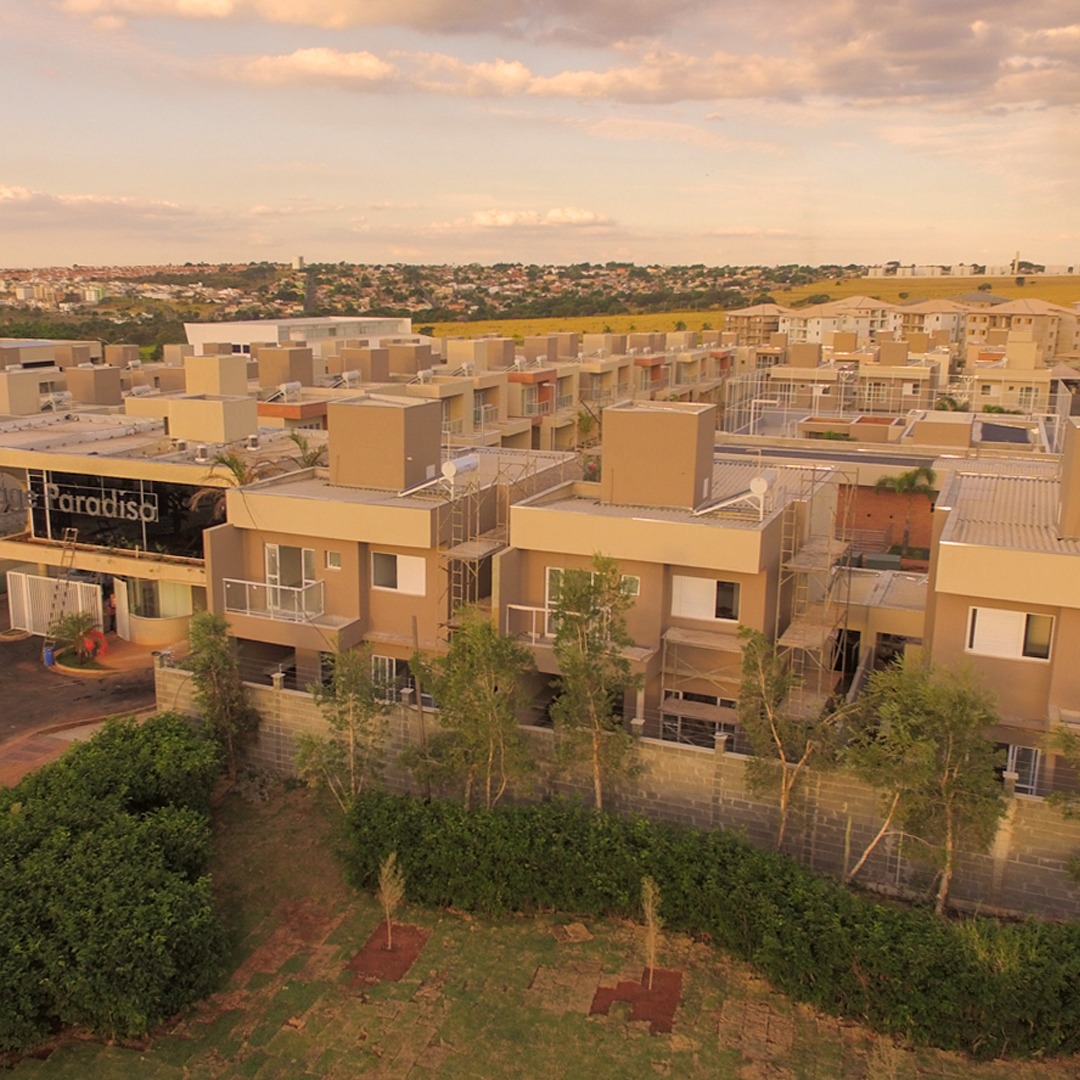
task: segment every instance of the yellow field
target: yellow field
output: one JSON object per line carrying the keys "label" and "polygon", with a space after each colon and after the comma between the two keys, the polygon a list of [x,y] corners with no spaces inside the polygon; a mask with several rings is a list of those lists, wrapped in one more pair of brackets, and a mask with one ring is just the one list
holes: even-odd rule
{"label": "yellow field", "polygon": [[[977,291],[979,284],[989,281],[993,294],[1010,298],[1038,298],[1068,307],[1080,299],[1080,276],[1027,277],[1027,285],[1017,287],[1014,278],[956,277],[911,279],[879,278],[850,279],[837,284],[831,279],[794,287],[788,291],[776,290],[772,294],[778,303],[792,307],[812,295],[827,293],[832,300],[861,295],[897,303],[927,299],[949,298]],[[618,333],[676,330],[676,323],[683,322],[687,330],[723,329],[724,311],[718,309],[709,311],[678,311],[656,314],[611,315],[579,318],[503,319],[475,322],[449,322],[433,324],[435,337],[455,336],[476,337],[490,334],[518,338],[562,331],[585,333],[613,332]]]}
{"label": "yellow field", "polygon": [[827,293],[833,300],[860,295],[897,303],[929,299],[950,298],[967,293],[976,292],[980,284],[989,283],[992,294],[1012,299],[1035,298],[1069,307],[1080,298],[1080,276],[1027,276],[1025,286],[1016,286],[1014,277],[1000,278],[977,277],[909,278],[868,278],[847,280],[839,284],[829,280],[794,287],[789,291],[772,292],[777,302],[786,305],[795,305],[812,295]]}

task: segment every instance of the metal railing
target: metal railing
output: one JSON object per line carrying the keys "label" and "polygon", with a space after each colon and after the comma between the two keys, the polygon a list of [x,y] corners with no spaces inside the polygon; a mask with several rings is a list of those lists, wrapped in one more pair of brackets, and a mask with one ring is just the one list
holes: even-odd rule
{"label": "metal railing", "polygon": [[599,386],[591,386],[583,389],[581,396],[583,400],[591,402],[609,402],[613,400],[614,392],[612,389]]}
{"label": "metal railing", "polygon": [[552,403],[550,399],[543,400],[526,400],[522,402],[522,416],[539,416],[551,414],[552,408]]}
{"label": "metal railing", "polygon": [[474,425],[483,427],[493,425],[498,422],[498,406],[493,404],[479,404],[474,406],[473,413],[473,419]]}
{"label": "metal railing", "polygon": [[553,636],[549,626],[550,613],[547,608],[515,604],[506,604],[505,636],[528,639],[532,644],[549,642]]}
{"label": "metal railing", "polygon": [[442,420],[442,433],[445,435],[458,435],[462,434],[464,427],[464,421],[460,418],[450,418]]}
{"label": "metal railing", "polygon": [[562,410],[572,408],[575,404],[575,398],[573,394],[566,394],[564,395],[558,395],[556,399],[556,410]]}
{"label": "metal railing", "polygon": [[298,587],[271,585],[260,582],[231,579],[224,579],[225,612],[289,622],[307,622],[324,614],[324,595],[323,582],[319,581]]}

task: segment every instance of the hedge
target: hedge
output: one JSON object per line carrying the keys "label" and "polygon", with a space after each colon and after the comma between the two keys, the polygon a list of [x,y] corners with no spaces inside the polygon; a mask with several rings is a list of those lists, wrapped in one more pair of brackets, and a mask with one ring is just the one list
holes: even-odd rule
{"label": "hedge", "polygon": [[27,1049],[61,1024],[76,1024],[109,1038],[134,1038],[212,989],[222,969],[224,942],[205,871],[210,851],[209,798],[221,764],[217,747],[192,731],[189,720],[163,713],[140,724],[112,719],[98,735],[0,795],[0,1001],[0,1051]]}
{"label": "hedge", "polygon": [[703,938],[757,967],[780,991],[820,1009],[923,1044],[963,1051],[980,1058],[1072,1053],[1080,1049],[1080,927],[1036,922],[1004,924],[983,918],[947,922],[927,910],[878,903],[803,869],[784,856],[755,850],[739,833],[698,830],[650,820],[595,813],[564,802],[473,811],[445,802],[426,802],[372,792],[361,795],[350,810],[343,849],[349,879],[358,889],[375,889],[381,860],[396,849],[411,901],[489,914],[558,911],[593,917],[640,917],[641,878],[650,874],[660,885],[665,926]]}

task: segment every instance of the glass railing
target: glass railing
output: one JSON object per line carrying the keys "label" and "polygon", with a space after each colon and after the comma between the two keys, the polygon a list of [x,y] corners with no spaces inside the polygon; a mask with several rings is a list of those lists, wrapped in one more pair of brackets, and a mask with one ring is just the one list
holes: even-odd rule
{"label": "glass railing", "polygon": [[324,593],[322,580],[298,587],[265,584],[261,582],[232,579],[224,579],[225,612],[289,622],[305,622],[321,616],[324,611]]}

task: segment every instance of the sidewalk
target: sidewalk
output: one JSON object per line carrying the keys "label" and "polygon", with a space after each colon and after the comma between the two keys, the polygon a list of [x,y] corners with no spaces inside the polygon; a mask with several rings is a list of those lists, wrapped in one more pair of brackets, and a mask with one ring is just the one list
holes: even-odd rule
{"label": "sidewalk", "polygon": [[[107,716],[92,719],[69,722],[38,730],[0,745],[0,787],[12,787],[31,772],[59,758],[73,743],[87,741],[103,727]],[[156,709],[144,709],[132,714],[140,721],[153,714]]]}

